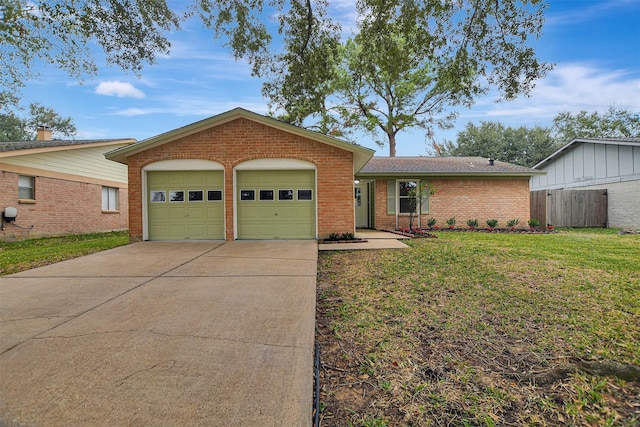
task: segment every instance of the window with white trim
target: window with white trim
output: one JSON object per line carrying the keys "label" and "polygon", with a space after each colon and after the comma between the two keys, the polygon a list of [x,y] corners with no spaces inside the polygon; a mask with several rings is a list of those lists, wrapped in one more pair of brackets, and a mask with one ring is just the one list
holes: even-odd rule
{"label": "window with white trim", "polygon": [[35,179],[33,176],[29,176],[19,175],[18,178],[18,199],[30,199],[35,200]]}
{"label": "window with white trim", "polygon": [[118,192],[118,188],[102,186],[102,211],[116,211],[119,209]]}
{"label": "window with white trim", "polygon": [[[400,207],[398,214],[402,214],[409,215],[411,212],[416,213],[419,205],[421,214],[429,214],[429,192],[426,180],[387,180],[387,213],[390,215],[396,215],[396,206],[399,205]],[[417,190],[422,187],[422,191]],[[419,196],[422,199],[418,200]]]}
{"label": "window with white trim", "polygon": [[398,181],[398,188],[399,214],[405,214],[416,213],[418,205],[418,181]]}

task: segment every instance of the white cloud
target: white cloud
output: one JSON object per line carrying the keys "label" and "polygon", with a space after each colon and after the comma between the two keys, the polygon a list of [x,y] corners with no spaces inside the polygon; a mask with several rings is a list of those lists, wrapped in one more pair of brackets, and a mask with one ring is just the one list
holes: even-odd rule
{"label": "white cloud", "polygon": [[100,95],[121,97],[140,98],[144,98],[145,96],[144,92],[136,88],[131,84],[126,82],[116,81],[106,81],[98,84],[96,88],[95,93]]}
{"label": "white cloud", "polygon": [[121,110],[114,113],[112,114],[114,115],[125,116],[133,116],[146,115],[161,112],[160,110],[154,108],[150,109],[133,108],[129,108],[127,109]]}
{"label": "white cloud", "polygon": [[516,100],[508,102],[493,103],[479,102],[473,116],[488,120],[499,120],[504,119],[511,123],[518,121],[524,126],[534,120],[539,122],[553,119],[560,112],[598,111],[602,112],[610,106],[614,106],[634,111],[640,111],[640,76],[637,71],[621,70],[609,70],[587,64],[573,63],[558,66],[548,74],[546,78],[537,82],[529,97],[522,97]]}
{"label": "white cloud", "polygon": [[[600,19],[604,14],[613,13],[636,13],[637,9],[637,0],[606,0],[598,2],[589,2],[583,1],[579,7],[571,8],[565,11],[550,14],[546,19],[546,26],[561,26],[582,24]],[[552,4],[550,10],[554,10]]]}

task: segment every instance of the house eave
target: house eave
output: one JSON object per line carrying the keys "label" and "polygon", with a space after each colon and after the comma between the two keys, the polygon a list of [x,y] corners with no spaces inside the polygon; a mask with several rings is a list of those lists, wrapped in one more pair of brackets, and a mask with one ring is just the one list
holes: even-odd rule
{"label": "house eave", "polygon": [[4,158],[20,156],[37,154],[61,151],[66,151],[107,146],[122,145],[128,146],[135,143],[137,141],[132,138],[126,138],[122,139],[117,139],[113,140],[92,142],[84,144],[64,145],[22,149],[0,152],[0,158]]}
{"label": "house eave", "polygon": [[529,178],[535,175],[546,175],[545,171],[540,171],[536,173],[528,172],[505,172],[501,173],[497,172],[488,173],[468,172],[470,173],[460,172],[387,172],[365,173],[357,173],[356,178],[364,179],[375,178],[380,179],[413,178],[481,178]]}
{"label": "house eave", "polygon": [[296,135],[348,151],[352,152],[354,156],[354,173],[360,170],[369,160],[374,155],[375,151],[368,148],[353,144],[290,124],[240,108],[232,110],[168,132],[156,136],[139,142],[135,144],[112,151],[105,154],[107,159],[126,164],[128,163],[127,157],[190,135],[242,118],[249,120]]}
{"label": "house eave", "polygon": [[589,143],[605,145],[614,145],[633,146],[638,147],[640,143],[636,141],[621,139],[610,139],[588,138],[575,138],[541,161],[532,167],[534,169],[538,169],[553,161],[564,152],[571,149],[576,145],[580,143]]}

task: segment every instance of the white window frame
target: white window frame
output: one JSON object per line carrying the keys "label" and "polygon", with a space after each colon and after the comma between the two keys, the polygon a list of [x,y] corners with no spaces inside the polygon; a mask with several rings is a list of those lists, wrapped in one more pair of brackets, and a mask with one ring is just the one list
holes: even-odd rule
{"label": "white window frame", "polygon": [[119,211],[119,189],[115,187],[102,186],[102,211]]}
{"label": "white window frame", "polygon": [[[18,175],[18,199],[27,200],[35,200],[35,177],[26,175]],[[26,194],[20,194],[25,192],[25,190],[29,192],[28,197],[22,197]]]}
{"label": "white window frame", "polygon": [[401,178],[394,180],[387,180],[387,215],[395,215],[396,219],[396,229],[399,223],[398,217],[403,216],[410,216],[409,212],[399,213],[400,199],[403,198],[407,198],[399,195],[400,182],[416,182],[419,188],[425,188],[422,194],[422,198],[417,205],[419,213],[417,216],[418,222],[418,227],[421,227],[421,215],[428,214],[430,209],[429,196],[428,181],[424,179]]}

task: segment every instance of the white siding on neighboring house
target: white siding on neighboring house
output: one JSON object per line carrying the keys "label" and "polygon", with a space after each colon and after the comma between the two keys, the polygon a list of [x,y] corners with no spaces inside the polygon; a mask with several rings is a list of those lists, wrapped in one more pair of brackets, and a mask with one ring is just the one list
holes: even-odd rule
{"label": "white siding on neighboring house", "polygon": [[588,143],[579,143],[558,155],[558,157],[536,169],[547,172],[547,174],[533,176],[531,180],[531,190],[574,188],[596,185],[607,183],[640,180],[640,143],[636,146]]}
{"label": "white siding on neighboring house", "polygon": [[598,140],[575,140],[533,168],[546,172],[546,175],[531,176],[531,191],[567,189],[581,190],[608,189],[608,223],[610,227],[618,228],[631,227],[636,228],[640,227],[640,140],[636,139],[625,140],[606,139]]}
{"label": "white siding on neighboring house", "polygon": [[80,148],[75,147],[71,150],[64,150],[21,155],[19,150],[14,155],[0,159],[0,163],[38,170],[82,177],[111,182],[116,182],[126,184],[128,180],[127,166],[119,163],[107,160],[103,154],[128,144]]}

